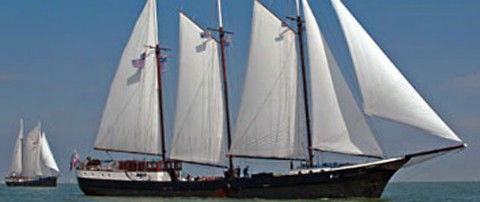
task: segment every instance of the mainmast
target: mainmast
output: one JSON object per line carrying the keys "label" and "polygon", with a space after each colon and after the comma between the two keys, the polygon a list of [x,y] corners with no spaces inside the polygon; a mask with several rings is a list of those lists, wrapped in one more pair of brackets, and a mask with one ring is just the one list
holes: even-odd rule
{"label": "mainmast", "polygon": [[[221,0],[217,0],[218,11],[219,19],[219,27],[217,31],[219,32],[220,41],[221,57],[222,64],[223,78],[224,101],[225,103],[226,120],[227,132],[227,146],[229,151],[230,149],[232,140],[231,139],[231,135],[230,114],[229,106],[228,93],[227,70],[226,64],[225,49],[225,34],[231,34],[230,32],[226,32],[223,27],[222,11],[221,4]],[[233,173],[234,166],[233,163],[233,159],[232,155],[228,155],[229,161],[229,169],[230,173]]]}
{"label": "mainmast", "polygon": [[163,103],[162,82],[162,76],[161,78],[162,70],[161,53],[162,49],[166,51],[170,49],[162,48],[158,45],[160,44],[156,44],[156,46],[151,48],[155,48],[156,57],[157,69],[157,73],[158,93],[158,100],[159,104],[158,111],[160,118],[160,130],[161,138],[162,146],[161,144],[162,150],[162,160],[166,162],[166,156],[165,135],[164,119],[163,110]]}
{"label": "mainmast", "polygon": [[296,0],[296,5],[297,17],[295,18],[291,18],[291,19],[296,21],[297,23],[297,32],[299,44],[300,53],[300,57],[302,73],[303,90],[304,96],[304,102],[306,121],[307,136],[308,150],[308,156],[307,167],[312,167],[313,165],[313,156],[312,139],[310,121],[309,105],[308,98],[308,93],[306,77],[306,73],[305,56],[303,44],[303,20],[301,19],[300,12],[300,7],[299,0]]}

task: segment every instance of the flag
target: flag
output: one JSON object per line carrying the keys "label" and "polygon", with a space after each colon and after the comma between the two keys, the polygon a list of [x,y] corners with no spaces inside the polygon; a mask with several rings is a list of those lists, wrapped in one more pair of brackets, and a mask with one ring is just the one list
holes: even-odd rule
{"label": "flag", "polygon": [[167,62],[168,55],[166,54],[164,54],[160,56],[160,63],[162,63],[161,68],[161,73],[166,72],[167,68],[165,63]]}
{"label": "flag", "polygon": [[70,168],[70,172],[72,169],[77,167],[79,159],[79,158],[76,148],[71,156]]}
{"label": "flag", "polygon": [[141,54],[139,59],[136,59],[132,60],[132,66],[135,68],[143,68],[145,64],[145,61],[146,55],[147,54],[143,53]]}
{"label": "flag", "polygon": [[167,62],[167,59],[168,55],[166,54],[164,54],[160,56],[160,62],[163,63]]}
{"label": "flag", "polygon": [[233,40],[229,37],[225,39],[224,42],[224,46],[227,47],[231,45],[232,41]]}
{"label": "flag", "polygon": [[207,38],[211,37],[211,32],[209,31],[203,31],[205,32],[201,32],[200,35],[201,38]]}
{"label": "flag", "polygon": [[132,60],[132,66],[135,68],[143,68],[145,64],[145,60],[141,59],[136,59]]}

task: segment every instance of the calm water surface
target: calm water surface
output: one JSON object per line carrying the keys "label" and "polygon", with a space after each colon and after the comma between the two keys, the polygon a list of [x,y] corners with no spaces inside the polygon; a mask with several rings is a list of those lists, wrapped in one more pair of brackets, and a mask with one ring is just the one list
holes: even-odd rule
{"label": "calm water surface", "polygon": [[10,202],[27,202],[32,201],[39,202],[48,201],[97,202],[148,202],[152,201],[161,202],[188,202],[207,201],[222,202],[253,201],[258,202],[281,201],[283,202],[288,201],[296,202],[309,201],[343,201],[352,202],[356,201],[365,202],[378,202],[401,201],[401,202],[410,201],[426,202],[449,201],[455,202],[460,201],[480,201],[480,182],[447,182],[445,183],[391,183],[386,189],[381,199],[366,199],[360,198],[335,200],[331,199],[303,200],[277,200],[245,199],[241,200],[235,199],[214,199],[192,198],[175,198],[143,197],[130,198],[126,197],[98,197],[84,196],[76,184],[60,184],[55,188],[7,188],[4,184],[0,184],[0,201]]}

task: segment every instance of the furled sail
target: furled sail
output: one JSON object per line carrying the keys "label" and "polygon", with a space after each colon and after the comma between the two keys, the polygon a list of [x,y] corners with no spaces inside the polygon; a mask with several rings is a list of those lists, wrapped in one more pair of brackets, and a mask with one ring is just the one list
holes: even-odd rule
{"label": "furled sail", "polygon": [[303,0],[303,4],[309,54],[312,101],[312,133],[313,147],[318,150],[324,151],[358,155],[374,156],[381,157],[383,153],[377,143],[375,138],[358,107],[350,90],[337,65],[335,60],[323,38],[320,29],[307,1]]}
{"label": "furled sail", "polygon": [[24,177],[29,177],[40,176],[42,175],[42,171],[40,165],[40,154],[41,136],[40,127],[41,129],[40,123],[28,133],[25,143],[23,153],[23,161],[22,159],[23,165],[22,174],[20,174]]}
{"label": "furled sail", "polygon": [[341,2],[340,0],[332,0],[333,5],[339,18],[341,25],[343,29],[353,62],[364,103],[364,109],[367,114],[385,118],[425,130],[434,135],[447,139],[459,142],[462,142],[455,134],[443,121],[412,86],[358,22]]}
{"label": "furled sail", "polygon": [[42,171],[44,175],[50,176],[52,175],[51,171],[53,171],[57,173],[57,175],[60,171],[54,158],[49,145],[47,141],[46,136],[44,132],[42,132],[41,141],[41,148],[40,155],[42,167]]}
{"label": "furled sail", "polygon": [[293,158],[304,154],[299,140],[304,136],[295,133],[296,129],[297,87],[297,56],[295,38],[295,33],[287,27],[282,25],[282,21],[275,16],[258,1],[254,1],[253,17],[248,64],[243,92],[230,153],[235,156],[242,156],[264,158]]}
{"label": "furled sail", "polygon": [[223,137],[224,129],[224,106],[222,98],[222,91],[217,42],[207,34],[203,30],[184,14],[180,12],[180,27],[179,36],[180,40],[179,49],[179,72],[178,87],[174,133],[170,158],[193,162],[208,163],[219,163],[225,155],[223,149],[224,142]]}
{"label": "furled sail", "polygon": [[9,170],[9,175],[16,174],[14,175],[19,175],[22,171],[22,150],[23,130],[23,120],[20,120],[20,127],[18,136],[16,140],[12,156],[12,158]]}
{"label": "furled sail", "polygon": [[107,150],[149,154],[157,154],[161,153],[159,146],[161,144],[159,136],[159,125],[157,75],[156,59],[155,50],[150,47],[157,45],[157,31],[156,4],[155,0],[148,0],[136,24],[128,42],[125,48],[111,86],[109,95],[95,143],[95,149],[102,150]]}

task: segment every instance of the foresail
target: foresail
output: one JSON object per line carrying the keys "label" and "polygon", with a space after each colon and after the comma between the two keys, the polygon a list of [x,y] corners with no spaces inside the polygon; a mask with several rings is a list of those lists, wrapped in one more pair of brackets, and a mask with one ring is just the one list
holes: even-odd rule
{"label": "foresail", "polygon": [[41,139],[40,136],[40,122],[36,127],[29,132],[26,139],[23,152],[23,156],[22,160],[23,164],[23,167],[21,175],[24,177],[32,177],[42,175],[42,171],[40,165],[40,159],[39,159]]}
{"label": "foresail", "polygon": [[47,140],[46,137],[45,133],[42,133],[41,140],[41,149],[40,153],[41,161],[42,166],[44,175],[51,175],[51,170],[55,171],[58,174],[60,171],[56,162],[54,158]]}
{"label": "foresail", "polygon": [[350,90],[337,65],[335,60],[323,38],[320,29],[307,1],[303,0],[303,4],[309,54],[312,108],[312,130],[313,148],[322,151],[334,152],[357,155],[374,156],[379,157],[383,156],[375,138],[358,107]]}
{"label": "foresail", "polygon": [[157,71],[155,50],[151,47],[157,45],[157,30],[156,7],[155,0],[148,0],[136,24],[128,42],[125,48],[111,86],[109,95],[95,143],[95,149],[119,151],[150,154],[160,154],[159,122],[158,103]]}
{"label": "foresail", "polygon": [[15,175],[19,175],[22,171],[22,150],[23,130],[23,120],[20,120],[20,127],[18,136],[16,140],[12,156],[12,158],[8,174],[11,175],[15,173]]}
{"label": "foresail", "polygon": [[462,142],[455,134],[443,121],[427,103],[400,72],[375,42],[339,0],[332,0],[333,5],[339,18],[342,27],[344,32],[356,72],[359,85],[364,103],[364,109],[367,114],[385,118],[425,130],[434,135],[447,139],[459,142]]}
{"label": "foresail", "polygon": [[170,158],[175,159],[193,162],[208,163],[218,163],[222,161],[225,156],[223,149],[224,141],[223,137],[224,129],[224,106],[223,102],[218,51],[218,46],[216,41],[212,38],[204,34],[204,30],[198,26],[184,14],[180,12],[180,30],[179,35],[180,39],[179,50],[179,73],[174,133]]}
{"label": "foresail", "polygon": [[297,55],[295,41],[295,33],[287,27],[282,26],[282,21],[275,16],[257,1],[254,1],[253,17],[248,64],[242,97],[231,148],[230,153],[235,156],[244,156],[264,158],[289,158],[301,156],[304,154],[300,145],[302,134],[296,134],[297,78]]}

